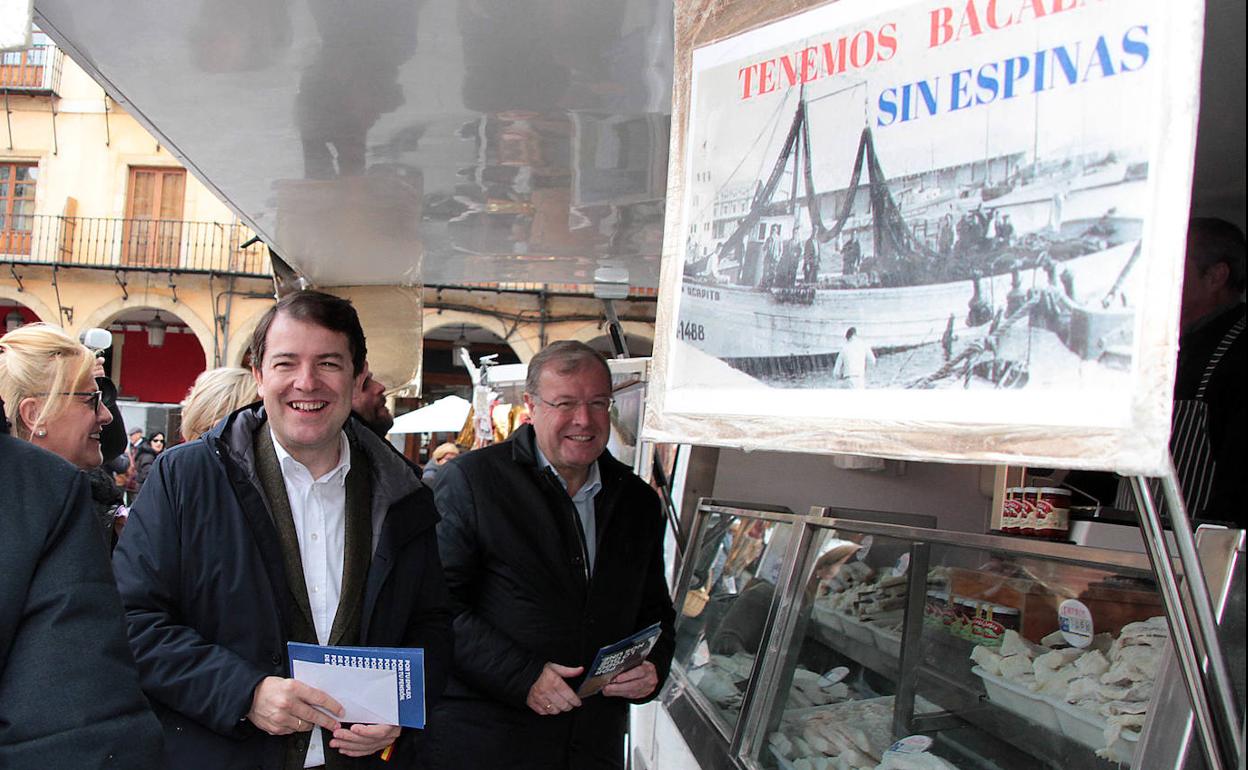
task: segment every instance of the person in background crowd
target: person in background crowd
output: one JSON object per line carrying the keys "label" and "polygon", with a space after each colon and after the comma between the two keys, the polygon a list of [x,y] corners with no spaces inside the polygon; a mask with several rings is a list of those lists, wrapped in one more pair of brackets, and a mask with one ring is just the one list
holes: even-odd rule
{"label": "person in background crowd", "polygon": [[[312,290],[283,296],[261,319],[252,338],[253,373],[262,402],[238,409],[197,440],[171,449],[157,459],[114,555],[114,569],[143,686],[165,727],[165,766],[181,770],[404,767],[410,764],[419,732],[383,724],[341,724],[342,706],[325,692],[290,678],[286,643],[292,641],[326,645],[424,648],[426,708],[435,704],[444,686],[452,642],[447,593],[434,530],[438,519],[432,495],[399,454],[350,416],[351,397],[364,379],[366,343],[355,309],[345,300]],[[376,755],[393,744],[390,765]]]}
{"label": "person in background crowd", "polygon": [[240,408],[257,401],[256,381],[249,370],[239,367],[221,367],[201,372],[182,403],[181,433],[186,442],[194,441],[206,432],[222,418]]}
{"label": "person in background crowd", "polygon": [[116,386],[106,374],[103,358],[100,351],[92,350],[91,353],[94,358],[92,373],[96,385],[95,389],[101,392],[102,401],[113,419],[106,425],[101,434],[101,449],[103,464],[108,465],[116,458],[128,451],[126,428],[117,400],[118,392]]}
{"label": "person in background crowd", "polygon": [[432,488],[436,486],[438,475],[442,467],[460,455],[459,447],[451,442],[444,442],[434,449],[429,461],[424,468],[421,481]]}
{"label": "person in background crowd", "polygon": [[1245,524],[1245,470],[1248,460],[1248,337],[1244,333],[1246,320],[1245,291],[1245,234],[1225,219],[1193,218],[1189,224],[1181,309],[1179,351],[1174,396],[1175,403],[1171,447],[1189,513],[1195,518],[1227,522],[1242,528]]}
{"label": "person in background crowd", "polygon": [[119,476],[118,483],[125,493],[128,504],[132,503],[138,491],[137,480],[137,450],[143,439],[143,430],[138,427],[132,427],[128,434],[128,443],[124,451],[128,461],[127,467],[124,473],[124,480]]}
{"label": "person in background crowd", "polygon": [[135,451],[135,496],[140,492],[151,470],[156,457],[164,451],[166,442],[164,432],[153,432],[146,440],[141,442]]}
{"label": "person in background crowd", "polygon": [[81,469],[93,473],[91,484],[97,503],[99,527],[107,542],[115,541],[115,510],[122,501],[107,471],[100,468],[103,461],[101,446],[103,429],[114,419],[103,401],[93,373],[97,363],[92,352],[57,326],[38,323],[21,327],[0,338],[0,397],[12,406],[14,431],[16,435],[60,456]]}
{"label": "person in background crowd", "polygon": [[[8,770],[43,770],[50,767],[155,770],[160,767],[161,728],[139,688],[133,658],[126,642],[122,610],[109,566],[92,526],[91,503],[85,478],[66,461],[9,435],[4,402],[0,399],[0,485],[5,495],[0,542],[0,701],[0,766]],[[10,354],[0,342],[0,362]]]}
{"label": "person in background crowd", "polygon": [[363,384],[354,394],[352,400],[352,410],[359,419],[380,437],[384,438],[394,423],[394,418],[386,403],[384,384],[375,378],[366,366]]}
{"label": "person in background crowd", "polygon": [[128,451],[124,451],[110,461],[105,463],[103,467],[112,474],[114,483],[120,490],[124,491],[126,480],[130,474],[130,457]]}
{"label": "person in background crowd", "polygon": [[[529,362],[524,400],[533,418],[504,442],[475,450],[440,469],[435,498],[444,517],[437,532],[455,614],[456,643],[452,673],[445,697],[433,710],[421,761],[432,770],[471,768],[553,769],[622,768],[629,704],[652,700],[667,676],[674,647],[674,612],[664,576],[663,542],[665,523],[657,493],[605,450],[610,431],[612,380],[604,358],[581,342],[561,341],[546,347]],[[574,689],[599,648],[621,640],[657,622],[663,631],[645,663],[618,674],[600,693],[581,700]]]}
{"label": "person in background crowd", "polygon": [[[86,470],[90,483],[92,498],[103,527],[112,530],[105,532],[112,548],[124,527],[127,512],[125,484],[118,482],[118,475],[126,476],[130,467],[129,449],[123,417],[117,403],[117,387],[106,375],[103,356],[99,355],[100,351],[91,350],[95,357],[92,372],[96,385],[102,396],[102,401],[113,419],[101,430],[101,453],[104,464]],[[82,342],[86,332],[79,336]]]}

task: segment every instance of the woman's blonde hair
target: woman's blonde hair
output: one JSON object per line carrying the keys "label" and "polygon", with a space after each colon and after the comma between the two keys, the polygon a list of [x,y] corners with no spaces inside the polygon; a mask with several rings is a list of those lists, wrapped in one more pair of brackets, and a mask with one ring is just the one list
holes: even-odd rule
{"label": "woman's blonde hair", "polygon": [[183,402],[181,433],[186,442],[193,441],[212,427],[218,420],[239,408],[257,400],[257,386],[253,376],[249,370],[237,367],[223,367],[205,371],[200,374]]}
{"label": "woman's blonde hair", "polygon": [[[65,394],[78,390],[78,384],[88,377],[94,365],[94,357],[91,351],[57,326],[44,323],[36,323],[23,326],[0,337],[0,395],[17,436],[30,440],[37,426],[50,422],[64,410],[71,397]],[[44,398],[42,406],[32,425],[28,425],[22,417],[19,405],[25,398]]]}
{"label": "woman's blonde hair", "polygon": [[460,454],[459,446],[451,442],[445,442],[437,447],[433,452],[431,458],[434,462],[449,454],[456,456]]}

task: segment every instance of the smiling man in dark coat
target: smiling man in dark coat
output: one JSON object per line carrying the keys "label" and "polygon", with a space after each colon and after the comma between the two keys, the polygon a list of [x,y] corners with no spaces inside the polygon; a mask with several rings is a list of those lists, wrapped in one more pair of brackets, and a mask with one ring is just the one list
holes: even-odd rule
{"label": "smiling man in dark coat", "polygon": [[348,646],[421,647],[425,652],[425,700],[431,705],[441,692],[450,653],[450,616],[435,535],[436,514],[431,494],[404,459],[362,424],[348,419],[353,392],[361,387],[366,370],[364,337],[355,311],[347,301],[314,291],[285,296],[260,321],[252,341],[252,358],[262,404],[245,407],[220,422],[203,438],[162,453],[133,508],[113,560],[143,687],[165,727],[166,766],[183,770],[338,768],[386,767],[378,753],[397,740],[393,761],[400,766],[412,760],[414,732],[387,725],[344,725],[317,707],[341,714],[340,705],[325,693],[288,677],[287,641]]}
{"label": "smiling man in dark coat", "polygon": [[[579,342],[556,342],[539,353],[529,364],[525,400],[533,420],[505,442],[469,453],[442,468],[436,495],[443,520],[439,527],[439,541],[455,617],[456,647],[450,682],[430,725],[424,765],[437,770],[512,768],[583,770],[624,767],[623,739],[630,705],[653,699],[667,675],[673,651],[673,610],[663,571],[664,522],[656,494],[606,451],[612,390],[609,370],[599,354]],[[601,693],[580,700],[574,691],[598,649],[659,622],[663,633],[645,663],[617,675]]]}

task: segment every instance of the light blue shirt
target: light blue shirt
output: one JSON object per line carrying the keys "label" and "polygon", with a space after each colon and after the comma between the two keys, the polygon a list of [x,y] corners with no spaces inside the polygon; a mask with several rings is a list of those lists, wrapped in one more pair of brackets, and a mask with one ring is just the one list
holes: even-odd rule
{"label": "light blue shirt", "polygon": [[[589,571],[593,571],[596,555],[596,527],[594,498],[602,486],[598,465],[596,461],[589,466],[586,479],[575,495],[570,496],[578,514],[584,531]],[[551,468],[567,492],[567,482],[537,447],[537,455],[541,469]]]}

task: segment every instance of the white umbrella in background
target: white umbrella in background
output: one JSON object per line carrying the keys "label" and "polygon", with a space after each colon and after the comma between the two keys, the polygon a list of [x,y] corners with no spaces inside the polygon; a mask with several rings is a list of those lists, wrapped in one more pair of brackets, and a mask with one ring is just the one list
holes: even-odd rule
{"label": "white umbrella in background", "polygon": [[451,432],[457,432],[462,429],[470,407],[470,402],[458,396],[449,395],[433,403],[398,417],[388,434]]}

